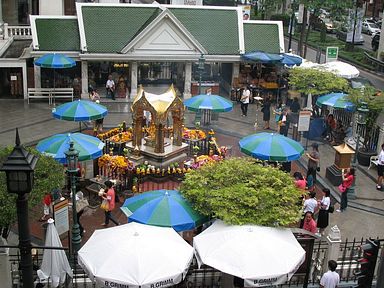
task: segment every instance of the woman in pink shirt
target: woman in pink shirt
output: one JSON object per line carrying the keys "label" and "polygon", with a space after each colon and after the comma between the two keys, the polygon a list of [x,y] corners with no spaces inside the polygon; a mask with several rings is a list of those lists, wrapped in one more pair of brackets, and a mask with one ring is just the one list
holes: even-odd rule
{"label": "woman in pink shirt", "polygon": [[113,187],[113,183],[110,181],[108,180],[104,183],[107,189],[107,192],[103,194],[102,198],[108,201],[108,210],[105,211],[105,222],[100,225],[104,226],[108,226],[110,219],[115,225],[119,225],[119,224],[113,216],[111,212],[115,207],[115,191]]}
{"label": "woman in pink shirt", "polygon": [[309,211],[305,213],[304,223],[303,225],[303,229],[315,234],[317,231],[317,226],[315,220],[313,218],[313,213]]}
{"label": "woman in pink shirt", "polygon": [[348,191],[352,185],[354,181],[355,177],[355,170],[353,167],[347,169],[346,173],[345,173],[343,168],[342,173],[342,185],[344,188],[344,192],[341,192],[341,198],[340,207],[340,211],[338,209],[337,212],[343,212],[347,207],[348,205],[348,199],[347,197]]}
{"label": "woman in pink shirt", "polygon": [[294,182],[296,187],[302,190],[305,190],[306,188],[306,181],[300,172],[295,172],[293,175],[295,179]]}

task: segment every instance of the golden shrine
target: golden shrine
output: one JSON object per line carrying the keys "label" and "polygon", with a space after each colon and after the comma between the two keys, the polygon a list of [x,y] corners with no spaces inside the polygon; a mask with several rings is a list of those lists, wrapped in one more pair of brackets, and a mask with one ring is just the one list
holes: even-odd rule
{"label": "golden shrine", "polygon": [[[172,84],[167,91],[161,94],[155,94],[146,92],[141,85],[131,107],[133,120],[132,142],[127,145],[130,149],[133,149],[135,155],[141,154],[148,160],[153,160],[158,163],[162,163],[167,160],[176,158],[186,157],[185,151],[188,145],[182,142],[183,131],[184,105],[181,99],[177,95]],[[172,137],[168,138],[165,137],[165,130],[168,129],[167,124],[169,115],[171,116],[172,126]],[[151,116],[150,126],[145,126],[145,111],[149,112]]]}

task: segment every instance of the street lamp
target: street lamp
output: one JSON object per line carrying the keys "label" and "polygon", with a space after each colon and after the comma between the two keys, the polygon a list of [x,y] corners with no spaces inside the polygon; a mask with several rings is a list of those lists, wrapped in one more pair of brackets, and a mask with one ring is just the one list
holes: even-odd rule
{"label": "street lamp", "polygon": [[27,193],[31,192],[33,185],[34,175],[34,171],[38,158],[34,155],[28,152],[20,143],[18,129],[16,129],[16,137],[15,146],[12,152],[4,162],[0,170],[6,172],[6,177],[7,189],[9,193],[13,193],[18,195],[16,202],[19,237],[20,263],[20,267],[22,274],[23,287],[28,288],[34,288],[33,273],[33,267],[31,251],[31,243],[28,219],[28,200]]}
{"label": "street lamp", "polygon": [[72,140],[69,144],[70,144],[69,150],[65,152],[67,163],[67,173],[70,178],[71,191],[72,197],[72,216],[73,220],[72,229],[72,236],[71,240],[72,246],[72,252],[74,256],[75,256],[80,247],[81,241],[80,231],[77,219],[76,206],[76,176],[78,172],[78,168],[77,166],[78,162],[78,158],[79,152],[74,149],[74,144]]}
{"label": "street lamp", "polygon": [[[367,116],[369,110],[367,106],[367,103],[363,102],[362,102],[360,107],[358,108],[357,109],[357,120],[356,118],[357,123],[357,127],[361,126],[366,124]],[[359,147],[360,140],[360,136],[359,129],[357,129],[357,140],[356,144],[354,157],[352,163],[352,167],[356,167],[357,163],[357,155]],[[355,186],[356,188],[355,182],[356,184],[356,177],[355,177],[351,187],[348,190],[348,198],[351,199],[356,199]]]}
{"label": "street lamp", "polygon": [[201,88],[202,74],[204,73],[205,67],[205,59],[203,54],[202,53],[199,59],[198,64],[198,65],[197,69],[199,74],[199,96],[201,93]]}

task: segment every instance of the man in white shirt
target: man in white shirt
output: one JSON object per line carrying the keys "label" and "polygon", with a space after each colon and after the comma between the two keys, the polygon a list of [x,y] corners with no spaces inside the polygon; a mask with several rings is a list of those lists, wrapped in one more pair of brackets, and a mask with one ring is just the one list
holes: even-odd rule
{"label": "man in white shirt", "polygon": [[112,98],[110,99],[115,100],[115,84],[112,78],[112,75],[110,75],[109,74],[108,79],[106,83],[107,94],[107,98]]}
{"label": "man in white shirt", "polygon": [[340,281],[340,279],[339,274],[335,271],[337,266],[337,262],[333,260],[330,260],[328,263],[328,268],[331,269],[322,275],[320,282],[320,287],[323,288],[336,288]]}
{"label": "man in white shirt", "polygon": [[378,174],[377,186],[375,187],[379,190],[383,189],[382,188],[384,172],[384,142],[381,147],[382,149],[380,153],[379,152],[378,160],[378,164],[377,168]]}
{"label": "man in white shirt", "polygon": [[245,117],[247,116],[248,105],[250,101],[250,95],[251,93],[247,86],[244,86],[244,88],[241,99],[240,98],[241,106],[242,116]]}

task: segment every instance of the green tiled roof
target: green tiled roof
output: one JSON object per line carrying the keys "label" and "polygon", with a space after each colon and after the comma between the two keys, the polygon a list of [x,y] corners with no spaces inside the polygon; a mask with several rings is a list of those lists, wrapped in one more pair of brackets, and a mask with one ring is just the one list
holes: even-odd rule
{"label": "green tiled roof", "polygon": [[239,54],[239,46],[238,23],[237,12],[234,10],[199,9],[175,8],[169,8],[170,10],[184,26],[204,48],[208,50],[209,54],[230,55]]}
{"label": "green tiled roof", "polygon": [[78,23],[77,19],[50,19],[38,18],[35,20],[36,26],[39,45],[39,50],[48,51],[80,51],[80,43]]}
{"label": "green tiled roof", "polygon": [[244,32],[245,52],[249,52],[259,50],[266,52],[273,53],[280,53],[279,36],[278,25],[274,24],[247,23],[244,23]]}
{"label": "green tiled roof", "polygon": [[129,7],[127,4],[127,7],[107,6],[86,6],[82,7],[82,11],[85,34],[87,45],[87,51],[91,53],[118,53],[144,28],[148,25],[148,20],[151,20],[161,12],[157,7]]}

